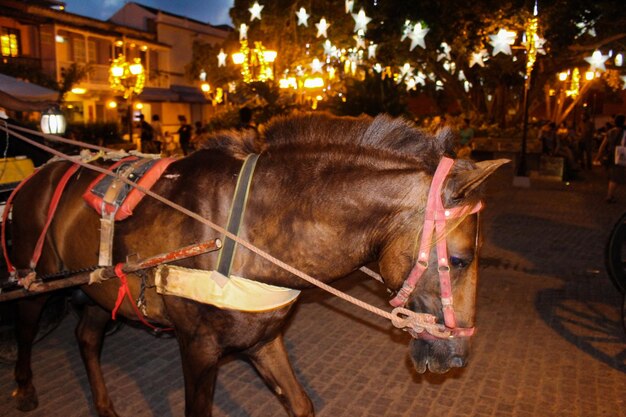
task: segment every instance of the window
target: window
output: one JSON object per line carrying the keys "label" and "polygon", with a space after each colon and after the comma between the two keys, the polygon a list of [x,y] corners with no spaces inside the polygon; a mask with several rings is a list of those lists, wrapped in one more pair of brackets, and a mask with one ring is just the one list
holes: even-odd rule
{"label": "window", "polygon": [[18,29],[6,28],[3,27],[0,36],[0,48],[2,56],[12,57],[16,57],[20,55],[20,32]]}

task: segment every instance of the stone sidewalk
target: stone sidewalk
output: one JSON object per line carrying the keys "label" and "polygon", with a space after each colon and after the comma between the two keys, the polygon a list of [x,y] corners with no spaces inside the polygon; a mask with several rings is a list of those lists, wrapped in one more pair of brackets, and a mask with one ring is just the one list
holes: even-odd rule
{"label": "stone sidewalk", "polygon": [[[288,349],[299,377],[314,402],[318,417],[444,417],[468,416],[565,417],[626,416],[626,339],[620,325],[620,298],[603,270],[603,248],[607,235],[626,204],[606,205],[603,200],[606,183],[600,170],[572,184],[534,180],[530,189],[512,188],[512,169],[505,168],[490,182],[483,219],[484,243],[482,252],[477,331],[470,366],[444,375],[415,375],[407,355],[408,336],[378,318],[314,289],[306,293],[286,333]],[[142,330],[126,327],[106,340],[102,358],[105,377],[118,412],[125,417],[137,416],[176,417],[184,415],[182,375],[177,347],[174,339],[157,339]],[[9,394],[13,388],[11,365],[0,365],[0,416],[62,417],[94,416],[85,373],[72,335],[76,318],[69,314],[60,327],[36,346],[33,366],[40,399],[40,409],[27,414],[15,411]],[[218,379],[214,417],[254,417],[287,416],[283,408],[247,363],[234,360],[223,363]],[[386,303],[385,291],[379,284],[356,275],[340,282],[337,286],[362,299],[383,307]],[[620,190],[621,202],[626,202],[626,190]]]}

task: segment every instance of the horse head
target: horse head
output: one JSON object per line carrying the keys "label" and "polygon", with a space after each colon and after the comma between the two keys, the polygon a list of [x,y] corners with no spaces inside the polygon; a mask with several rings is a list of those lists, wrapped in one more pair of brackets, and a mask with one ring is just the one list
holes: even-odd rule
{"label": "horse head", "polygon": [[435,373],[444,373],[452,368],[465,366],[469,356],[470,338],[474,331],[476,287],[478,279],[477,266],[479,242],[479,224],[478,213],[482,207],[480,200],[480,186],[488,176],[508,160],[483,161],[475,164],[464,160],[453,161],[443,157],[433,177],[428,176],[421,185],[422,191],[428,193],[426,208],[418,219],[413,220],[422,225],[417,236],[407,233],[391,245],[397,250],[388,250],[379,261],[382,275],[391,288],[399,291],[390,304],[404,308],[432,319],[434,330],[417,326],[407,329],[413,338],[410,344],[410,355],[417,372],[422,373],[428,370]]}

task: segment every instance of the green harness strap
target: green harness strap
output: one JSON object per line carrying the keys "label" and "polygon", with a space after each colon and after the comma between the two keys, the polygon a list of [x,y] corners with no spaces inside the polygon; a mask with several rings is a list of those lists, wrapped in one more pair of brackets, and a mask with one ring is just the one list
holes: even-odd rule
{"label": "green harness strap", "polygon": [[[239,230],[244,214],[253,174],[259,154],[250,154],[246,159],[243,164],[238,178],[234,195],[230,210],[227,227],[227,231],[238,236]],[[236,248],[236,242],[228,237],[224,237],[223,244],[218,260],[217,266],[217,271],[226,277],[229,277]]]}

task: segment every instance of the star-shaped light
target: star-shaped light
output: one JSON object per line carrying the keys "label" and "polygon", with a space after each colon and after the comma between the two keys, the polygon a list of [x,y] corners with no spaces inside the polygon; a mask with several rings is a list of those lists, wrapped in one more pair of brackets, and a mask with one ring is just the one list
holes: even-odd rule
{"label": "star-shaped light", "polygon": [[414,69],[409,63],[405,63],[400,69],[400,76],[403,77],[404,77],[412,73]]}
{"label": "star-shaped light", "polygon": [[417,22],[413,27],[412,31],[407,35],[411,39],[410,52],[418,45],[424,49],[426,48],[424,38],[430,29],[426,28],[422,28],[421,22]]}
{"label": "star-shaped light", "polygon": [[351,13],[353,12],[354,2],[354,0],[346,0],[345,3],[345,12],[346,14]]}
{"label": "star-shaped light", "polygon": [[248,9],[251,15],[250,17],[250,21],[254,21],[252,20],[257,19],[261,20],[261,12],[264,7],[263,5],[259,5],[258,2],[255,2],[252,7]]}
{"label": "star-shaped light", "polygon": [[535,47],[538,53],[545,55],[546,55],[546,50],[545,52],[544,46],[546,42],[546,39],[539,36],[535,36]]}
{"label": "star-shaped light", "polygon": [[594,25],[596,24],[595,20],[591,20],[588,22],[584,22],[584,21],[576,23],[577,28],[579,29],[579,34],[578,32],[577,38],[587,33],[592,37],[596,37],[597,35]]}
{"label": "star-shaped light", "polygon": [[368,59],[376,58],[376,50],[378,45],[373,43],[370,43],[370,44],[367,49],[368,49]]}
{"label": "star-shaped light", "polygon": [[583,58],[590,64],[590,70],[592,71],[596,69],[603,71],[606,71],[605,62],[609,59],[609,55],[602,55],[601,51],[597,50],[593,52],[592,56]]}
{"label": "star-shaped light", "polygon": [[224,53],[223,49],[220,49],[220,51],[218,55],[217,54],[218,62],[218,67],[221,67],[226,65],[226,62],[227,54]]}
{"label": "star-shaped light", "polygon": [[493,47],[492,55],[494,56],[501,52],[510,56],[512,53],[510,46],[514,44],[517,34],[513,32],[501,28],[496,35],[488,35],[491,39],[490,43]]}
{"label": "star-shaped light", "polygon": [[622,79],[623,84],[622,89],[625,90],[626,90],[626,75],[622,76],[619,77]]}
{"label": "star-shaped light", "polygon": [[327,39],[323,44],[324,50],[324,55],[328,55],[331,56],[335,54],[337,49],[336,47],[332,45],[331,41]]}
{"label": "star-shaped light", "polygon": [[477,64],[481,66],[482,67],[484,67],[484,61],[487,59],[488,55],[488,51],[485,49],[481,49],[480,51],[472,53],[469,62],[469,66],[470,68]]}
{"label": "star-shaped light", "polygon": [[413,27],[410,21],[411,20],[406,20],[403,27],[403,33],[401,38],[401,42],[405,40],[411,32]]}
{"label": "star-shaped light", "polygon": [[355,23],[354,32],[358,32],[359,30],[363,30],[364,32],[368,29],[366,27],[368,23],[372,20],[370,17],[366,16],[364,11],[362,7],[358,13],[359,14],[352,14],[352,16],[355,21]]}
{"label": "star-shaped light", "polygon": [[314,58],[310,65],[312,74],[313,74],[317,72],[322,73],[323,65],[323,64],[319,59],[315,58]]}
{"label": "star-shaped light", "polygon": [[415,78],[416,84],[421,84],[419,85],[425,86],[426,84],[426,75],[420,71],[419,70]]}
{"label": "star-shaped light", "polygon": [[374,63],[373,70],[376,72],[380,74],[381,73],[383,69],[381,64],[380,63],[376,63],[375,65]]}
{"label": "star-shaped light", "polygon": [[417,86],[416,78],[414,77],[409,77],[411,78],[407,78],[405,82],[406,86],[406,91],[415,90],[416,90],[416,84]]}
{"label": "star-shaped light", "polygon": [[306,11],[304,7],[301,7],[296,13],[298,20],[297,26],[303,25],[308,28],[308,19],[310,16]]}
{"label": "star-shaped light", "polygon": [[321,18],[319,22],[315,24],[315,25],[317,29],[317,33],[316,37],[325,36],[323,37],[327,38],[327,30],[331,24],[327,23],[327,22],[325,18]]}
{"label": "star-shaped light", "polygon": [[245,23],[242,23],[240,26],[239,30],[240,34],[239,39],[240,41],[246,39],[247,39],[247,35],[248,27]]}
{"label": "star-shaped light", "polygon": [[357,36],[354,36],[354,38],[356,42],[356,49],[364,49],[366,48],[365,39],[361,36]]}
{"label": "star-shaped light", "polygon": [[451,53],[451,48],[446,42],[442,42],[440,46],[440,50],[443,51],[437,56],[437,61],[439,61],[443,59],[451,60],[451,58],[450,51]]}

